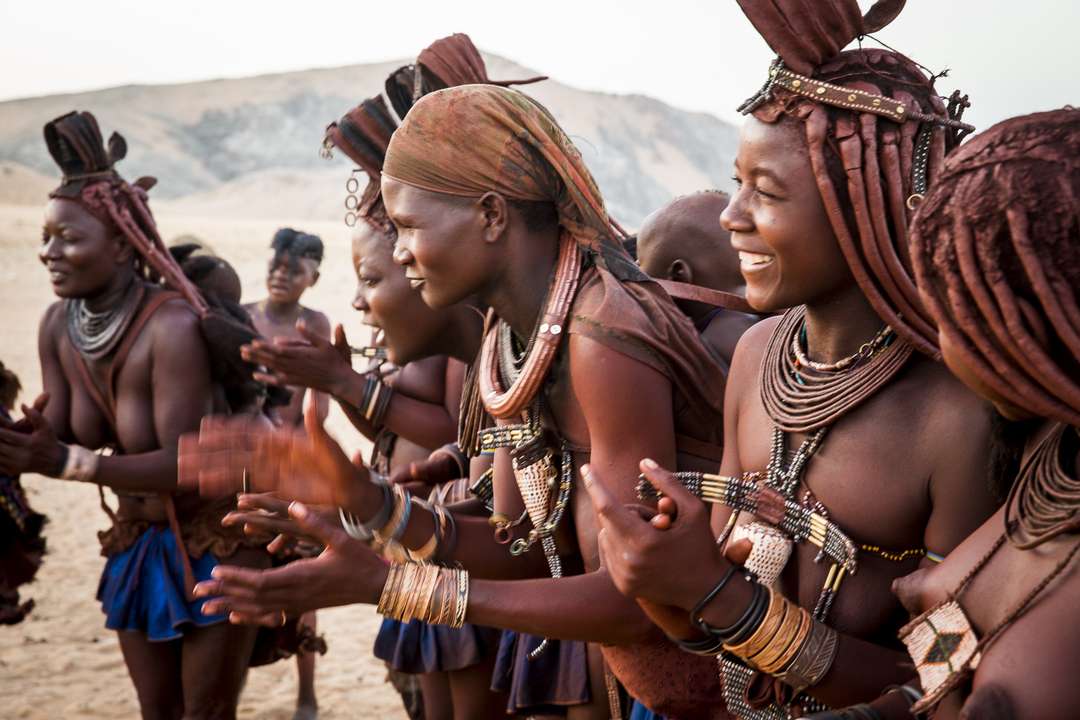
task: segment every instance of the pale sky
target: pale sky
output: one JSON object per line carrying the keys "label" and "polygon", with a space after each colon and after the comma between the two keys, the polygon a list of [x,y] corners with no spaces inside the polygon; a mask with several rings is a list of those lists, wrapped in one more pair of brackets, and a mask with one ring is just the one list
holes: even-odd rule
{"label": "pale sky", "polygon": [[[54,0],[50,2],[0,1],[0,100],[137,83],[167,83],[268,73],[411,57],[435,38],[457,31],[469,33],[477,45],[576,87],[620,93],[644,93],[685,109],[707,111],[735,121],[734,107],[762,83],[771,53],[732,0],[551,0],[529,3],[506,0],[302,0],[295,2],[116,0]],[[1067,0],[911,0],[899,19],[879,34],[881,39],[935,71],[951,67],[951,76],[938,84],[944,95],[956,85],[970,94],[974,105],[968,117],[981,127],[1009,116],[1080,102],[1076,72],[1080,55],[1075,35],[1080,23],[1080,3]],[[358,99],[372,90],[357,88]]]}

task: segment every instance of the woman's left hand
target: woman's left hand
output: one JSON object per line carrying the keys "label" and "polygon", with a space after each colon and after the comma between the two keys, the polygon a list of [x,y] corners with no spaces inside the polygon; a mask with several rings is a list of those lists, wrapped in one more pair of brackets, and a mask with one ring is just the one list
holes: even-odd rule
{"label": "woman's left hand", "polygon": [[298,560],[282,567],[263,570],[220,565],[213,570],[213,579],[199,583],[195,589],[195,597],[210,598],[203,606],[204,614],[228,613],[230,623],[280,626],[285,616],[298,616],[315,609],[361,603],[374,604],[379,600],[388,570],[388,565],[365,544],[349,537],[340,526],[331,523],[302,504],[294,501],[289,507],[289,514],[301,533],[320,542],[326,547],[318,557]]}
{"label": "woman's left hand", "polygon": [[707,593],[730,566],[715,541],[706,505],[687,491],[673,475],[646,458],[640,466],[648,481],[665,496],[659,506],[660,512],[646,518],[641,506],[620,504],[601,478],[590,466],[583,466],[581,473],[601,526],[598,539],[603,564],[621,593],[653,605],[668,606],[689,610]]}

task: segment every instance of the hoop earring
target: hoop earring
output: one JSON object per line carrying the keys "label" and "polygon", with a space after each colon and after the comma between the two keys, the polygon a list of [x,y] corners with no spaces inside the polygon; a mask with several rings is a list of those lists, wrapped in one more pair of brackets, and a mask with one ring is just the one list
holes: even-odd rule
{"label": "hoop earring", "polygon": [[360,204],[360,199],[358,195],[360,188],[360,183],[356,173],[362,171],[358,168],[354,168],[349,177],[345,183],[346,195],[344,203],[347,211],[344,218],[345,224],[349,227],[355,227],[358,217],[356,212]]}

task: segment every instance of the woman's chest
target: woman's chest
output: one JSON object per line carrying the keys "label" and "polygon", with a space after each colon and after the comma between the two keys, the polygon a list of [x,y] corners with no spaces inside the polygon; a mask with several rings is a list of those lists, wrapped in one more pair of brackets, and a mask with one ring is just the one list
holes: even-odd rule
{"label": "woman's chest", "polygon": [[77,442],[92,449],[115,444],[126,453],[142,452],[158,448],[158,444],[154,427],[152,366],[148,340],[141,338],[136,340],[121,367],[113,371],[110,357],[97,361],[82,359],[66,340],[61,346],[61,365],[70,389],[70,427]]}

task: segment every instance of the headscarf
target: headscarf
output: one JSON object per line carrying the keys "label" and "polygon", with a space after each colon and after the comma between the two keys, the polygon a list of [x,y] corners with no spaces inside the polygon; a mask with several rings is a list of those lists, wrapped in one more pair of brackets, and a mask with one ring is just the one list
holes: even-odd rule
{"label": "headscarf", "polygon": [[649,344],[648,335],[669,340],[662,346],[650,345],[649,351],[659,356],[682,394],[721,413],[723,373],[707,353],[692,325],[659,286],[643,274],[623,247],[623,234],[608,216],[599,189],[576,148],[549,112],[539,103],[518,91],[491,85],[468,85],[430,93],[415,105],[391,139],[382,175],[430,192],[476,198],[492,190],[511,200],[554,203],[561,228],[593,259],[599,271],[611,281],[604,283],[607,297],[602,306],[617,308],[635,304],[644,312],[651,328],[641,328],[629,318],[620,320],[618,312],[608,312],[601,320],[614,333],[624,333]]}
{"label": "headscarf", "polygon": [[1037,415],[1080,427],[1080,110],[1064,109],[1008,119],[975,137],[949,157],[937,182],[914,217],[911,233],[911,251],[919,287],[940,327],[949,334],[964,362],[982,382],[1012,404]]}
{"label": "headscarf", "polygon": [[764,88],[739,109],[764,122],[775,122],[786,115],[805,125],[808,150],[821,197],[841,249],[858,285],[877,314],[904,339],[929,356],[939,357],[936,329],[916,290],[906,241],[911,212],[941,169],[946,152],[956,146],[970,127],[958,122],[967,101],[956,92],[946,107],[918,65],[897,52],[874,49],[842,50],[851,40],[881,29],[899,14],[905,0],[879,0],[864,17],[855,0],[738,0],[741,8],[777,55]]}
{"label": "headscarf", "polygon": [[386,93],[399,117],[404,117],[416,100],[433,91],[468,84],[488,84],[504,86],[535,83],[547,79],[545,75],[519,80],[494,80],[488,77],[486,66],[482,57],[467,34],[456,33],[436,41],[420,52],[414,64],[403,66],[390,75],[385,84]]}

